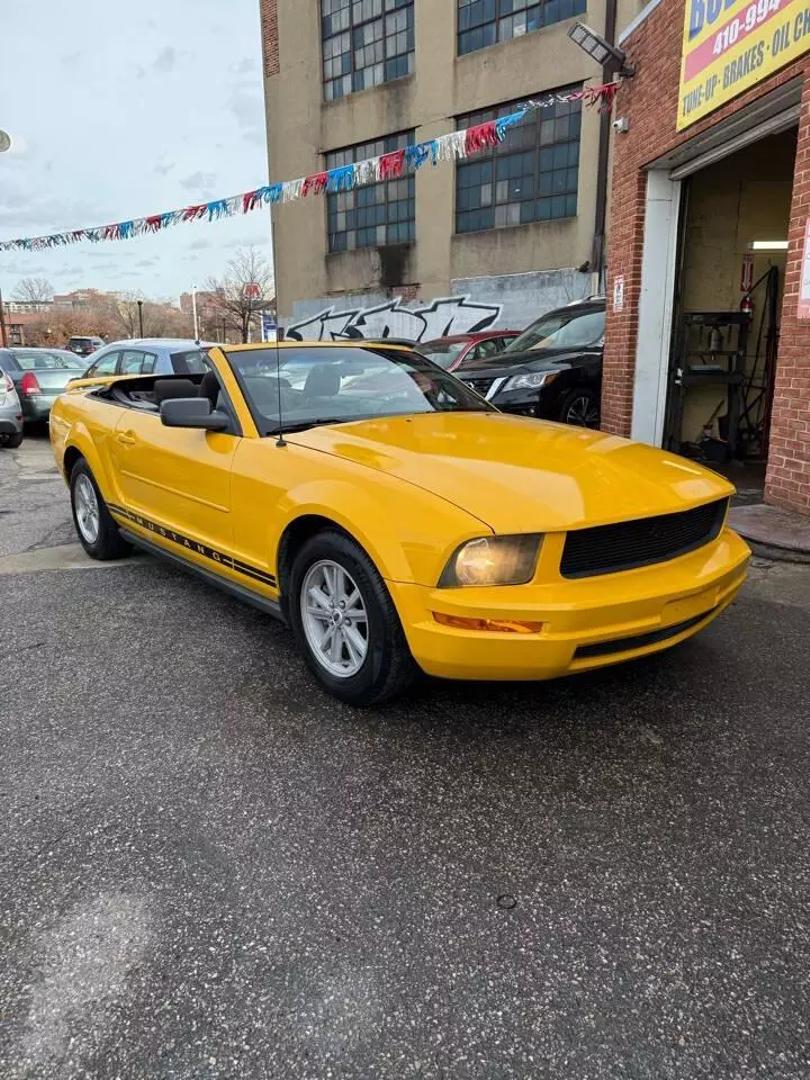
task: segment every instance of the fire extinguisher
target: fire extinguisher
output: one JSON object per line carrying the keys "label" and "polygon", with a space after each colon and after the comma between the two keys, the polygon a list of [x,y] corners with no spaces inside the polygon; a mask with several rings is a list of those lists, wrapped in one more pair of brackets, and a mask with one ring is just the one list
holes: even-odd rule
{"label": "fire extinguisher", "polygon": [[753,299],[751,293],[747,292],[743,296],[740,303],[740,309],[741,313],[745,314],[752,318],[754,308]]}

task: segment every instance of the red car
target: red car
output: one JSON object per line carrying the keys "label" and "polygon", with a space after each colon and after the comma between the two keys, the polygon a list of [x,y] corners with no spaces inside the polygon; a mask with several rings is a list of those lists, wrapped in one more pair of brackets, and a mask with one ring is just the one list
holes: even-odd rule
{"label": "red car", "polygon": [[511,340],[519,335],[520,331],[503,329],[448,336],[420,343],[416,347],[418,351],[448,371],[454,371],[463,365],[474,360],[485,359],[502,351]]}

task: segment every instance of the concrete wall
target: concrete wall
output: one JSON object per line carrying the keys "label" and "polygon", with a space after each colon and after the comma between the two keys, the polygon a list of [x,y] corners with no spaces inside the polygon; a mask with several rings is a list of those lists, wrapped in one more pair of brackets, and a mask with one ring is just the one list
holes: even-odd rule
{"label": "concrete wall", "polygon": [[289,317],[280,319],[289,336],[305,340],[329,340],[343,336],[362,337],[402,337],[423,341],[448,334],[496,328],[521,329],[547,311],[588,294],[590,276],[573,269],[453,280],[448,296],[437,298],[418,296],[392,298],[383,290],[369,290],[346,293],[338,297],[326,296],[296,301]]}
{"label": "concrete wall", "polygon": [[[566,38],[571,19],[462,57],[456,57],[456,0],[415,0],[415,75],[327,103],[322,100],[319,6],[318,0],[262,0],[270,173],[273,182],[322,170],[325,152],[412,128],[421,141],[455,130],[457,115],[506,101],[524,98],[567,84],[599,80],[601,73],[592,60]],[[595,192],[599,118],[597,110],[583,109],[579,178],[578,214],[573,218],[464,235],[454,234],[455,168],[449,163],[423,168],[416,174],[416,237],[403,279],[423,300],[455,294],[455,281],[580,266],[590,258],[595,214]],[[274,208],[279,310],[297,316],[301,302],[315,297],[328,298],[379,287],[379,258],[374,250],[330,255],[327,251],[325,200],[307,200]],[[584,19],[597,28],[604,25],[604,0],[593,0]],[[636,0],[623,0],[619,26],[639,8]]]}

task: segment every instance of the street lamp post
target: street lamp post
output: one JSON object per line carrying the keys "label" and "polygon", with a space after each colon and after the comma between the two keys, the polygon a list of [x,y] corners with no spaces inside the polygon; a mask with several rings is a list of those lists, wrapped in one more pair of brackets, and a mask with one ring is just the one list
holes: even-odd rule
{"label": "street lamp post", "polygon": [[199,327],[197,305],[197,289],[196,285],[192,285],[191,297],[192,297],[193,332],[195,341],[199,341]]}
{"label": "street lamp post", "polygon": [[144,338],[143,319],[143,300],[138,298],[137,302],[138,310],[139,330],[139,334],[140,338]]}

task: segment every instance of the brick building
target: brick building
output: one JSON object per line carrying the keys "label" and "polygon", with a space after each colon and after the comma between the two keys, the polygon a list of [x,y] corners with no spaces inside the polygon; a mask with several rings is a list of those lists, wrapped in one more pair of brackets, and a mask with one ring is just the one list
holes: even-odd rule
{"label": "brick building", "polygon": [[761,469],[766,501],[810,514],[810,53],[810,10],[799,0],[705,2],[685,0],[651,0],[620,36],[619,42],[636,71],[620,88],[613,115],[628,127],[614,142],[608,254],[608,304],[602,414],[605,429],[722,464],[730,472]]}

